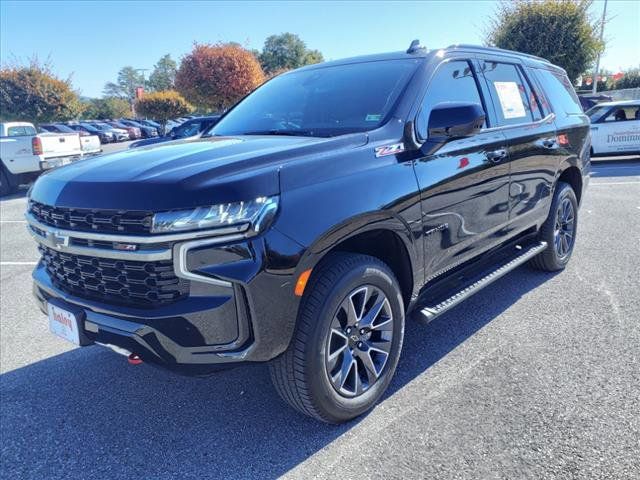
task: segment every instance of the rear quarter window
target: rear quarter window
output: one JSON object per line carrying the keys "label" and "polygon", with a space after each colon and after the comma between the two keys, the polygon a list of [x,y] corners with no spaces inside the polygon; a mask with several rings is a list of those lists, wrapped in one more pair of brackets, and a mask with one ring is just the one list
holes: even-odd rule
{"label": "rear quarter window", "polygon": [[535,68],[534,71],[542,86],[544,93],[549,100],[552,108],[556,115],[563,114],[569,115],[582,114],[583,112],[579,99],[567,76],[561,72]]}
{"label": "rear quarter window", "polygon": [[36,130],[33,126],[12,126],[7,129],[7,136],[11,137],[18,136],[30,136],[38,134]]}

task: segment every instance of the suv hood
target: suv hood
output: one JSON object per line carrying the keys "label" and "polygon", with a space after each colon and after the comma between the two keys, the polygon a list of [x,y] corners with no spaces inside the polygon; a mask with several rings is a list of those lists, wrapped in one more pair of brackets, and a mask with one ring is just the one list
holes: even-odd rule
{"label": "suv hood", "polygon": [[46,173],[37,180],[31,191],[31,198],[38,202],[59,207],[159,211],[217,204],[279,194],[278,171],[285,163],[338,149],[351,148],[367,143],[367,135],[363,133],[331,138],[264,136],[213,137],[179,141],[137,148],[78,162]]}

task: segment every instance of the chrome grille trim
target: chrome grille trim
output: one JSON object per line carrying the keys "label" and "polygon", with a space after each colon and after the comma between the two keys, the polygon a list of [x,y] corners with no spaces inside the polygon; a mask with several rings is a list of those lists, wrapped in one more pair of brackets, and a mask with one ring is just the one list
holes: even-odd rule
{"label": "chrome grille trim", "polygon": [[25,213],[26,222],[31,226],[46,232],[54,232],[60,236],[118,243],[143,244],[151,244],[191,240],[208,237],[216,237],[247,232],[250,226],[249,224],[243,224],[239,225],[206,230],[172,234],[143,235],[145,236],[113,234],[92,232],[65,230],[48,225],[39,222],[31,213]]}
{"label": "chrome grille trim", "polygon": [[54,250],[78,255],[91,256],[100,258],[119,259],[125,259],[137,261],[154,261],[169,260],[173,257],[171,248],[167,248],[154,250],[130,251],[110,250],[106,248],[99,248],[80,246],[70,244],[62,247],[52,241],[54,233],[37,227],[29,226],[28,231],[38,243]]}

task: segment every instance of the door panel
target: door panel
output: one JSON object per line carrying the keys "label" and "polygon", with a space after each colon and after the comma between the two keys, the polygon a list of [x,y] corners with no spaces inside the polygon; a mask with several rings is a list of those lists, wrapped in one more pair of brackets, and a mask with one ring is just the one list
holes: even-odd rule
{"label": "door panel", "polygon": [[487,98],[481,92],[476,68],[472,58],[453,57],[444,60],[437,68],[422,99],[419,114],[428,119],[432,108],[442,102],[468,102],[481,104],[486,114],[485,129],[478,134],[467,138],[452,140],[439,149],[435,154],[418,158],[415,164],[415,170],[421,192],[425,256],[425,273],[427,282],[435,276],[480,254],[500,242],[496,234],[508,222],[509,170],[504,133],[491,129]]}
{"label": "door panel", "polygon": [[[531,214],[539,214],[539,209],[548,208],[551,197],[555,175],[560,158],[557,154],[560,146],[556,137],[555,123],[551,120],[525,128],[517,128],[505,130],[509,154],[509,160],[511,167],[511,182],[509,199],[510,207],[510,219],[527,225],[527,220],[519,217],[527,216]],[[535,219],[528,222],[534,225]]]}
{"label": "door panel", "polygon": [[592,143],[594,152],[600,154],[604,153],[619,154],[640,152],[640,120],[639,115],[640,106],[634,105],[614,107],[596,123],[591,125],[592,139]]}
{"label": "door panel", "polygon": [[549,110],[539,99],[537,84],[531,81],[523,65],[486,56],[479,58],[479,69],[482,73],[485,87],[492,100],[494,120],[495,125],[502,128],[506,138],[510,164],[511,180],[509,191],[509,204],[510,234],[515,235],[520,231],[535,224],[540,216],[546,217],[546,210],[549,206],[555,174],[559,160],[558,151],[561,147],[558,143],[555,124]]}
{"label": "door panel", "polygon": [[505,138],[502,132],[481,132],[471,138],[452,141],[443,147],[434,155],[426,156],[416,161],[415,169],[421,191],[425,253],[426,282],[443,271],[464,262],[501,242],[497,233],[508,221],[509,163],[504,159],[499,159],[493,154],[505,149]]}

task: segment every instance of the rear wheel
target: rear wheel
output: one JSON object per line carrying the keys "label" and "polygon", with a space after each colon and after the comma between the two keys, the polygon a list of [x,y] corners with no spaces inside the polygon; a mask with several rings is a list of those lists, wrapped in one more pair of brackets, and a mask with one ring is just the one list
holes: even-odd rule
{"label": "rear wheel", "polygon": [[377,259],[366,255],[339,253],[330,255],[315,271],[301,304],[296,330],[288,350],[270,364],[271,378],[280,396],[293,407],[302,413],[330,423],[341,423],[356,417],[371,408],[385,391],[395,371],[401,350],[404,331],[404,307],[398,283],[388,266]]}
{"label": "rear wheel", "polygon": [[532,259],[530,263],[534,268],[545,271],[556,271],[564,269],[572,255],[576,239],[578,215],[578,206],[576,197],[572,187],[567,183],[559,182],[556,189],[549,215],[540,231],[540,240],[546,241],[548,246],[543,252]]}

